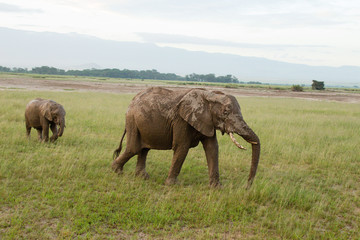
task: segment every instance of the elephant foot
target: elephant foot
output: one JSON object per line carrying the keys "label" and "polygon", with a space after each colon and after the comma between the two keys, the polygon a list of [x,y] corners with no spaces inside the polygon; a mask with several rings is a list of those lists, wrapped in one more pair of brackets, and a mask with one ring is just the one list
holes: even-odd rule
{"label": "elephant foot", "polygon": [[250,179],[249,178],[247,185],[246,190],[249,190],[253,182],[254,178]]}
{"label": "elephant foot", "polygon": [[177,179],[175,178],[170,178],[168,177],[165,182],[165,185],[171,186],[169,185],[175,185],[177,183]]}
{"label": "elephant foot", "polygon": [[148,173],[144,170],[140,171],[136,171],[135,175],[136,177],[140,177],[144,179],[144,180],[148,180],[150,177]]}
{"label": "elephant foot", "polygon": [[221,181],[210,181],[210,187],[215,188],[221,188],[222,186],[223,185],[219,182]]}
{"label": "elephant foot", "polygon": [[209,182],[210,186],[215,188],[217,187],[221,187],[221,184],[219,178],[219,174],[217,173],[213,174],[212,173],[210,177],[209,178]]}
{"label": "elephant foot", "polygon": [[116,162],[113,162],[112,164],[112,168],[115,173],[120,174],[123,172],[122,166],[121,168]]}

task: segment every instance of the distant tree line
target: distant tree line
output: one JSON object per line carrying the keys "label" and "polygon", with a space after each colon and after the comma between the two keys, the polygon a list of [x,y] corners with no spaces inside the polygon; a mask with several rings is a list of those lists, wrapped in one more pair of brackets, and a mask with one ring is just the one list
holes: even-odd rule
{"label": "distant tree line", "polygon": [[14,68],[12,69],[5,67],[0,66],[0,71],[3,72],[28,73],[38,74],[59,75],[87,76],[97,77],[120,78],[143,79],[173,80],[184,80],[184,77],[179,76],[173,73],[160,73],[156,70],[140,70],[142,71],[123,69],[125,70],[113,69],[96,69],[74,70],[64,70],[46,66],[32,68],[31,70],[20,68]]}
{"label": "distant tree line", "polygon": [[215,74],[208,74],[204,75],[198,74],[192,73],[194,74],[186,75],[185,78],[186,81],[205,82],[214,82],[233,83],[239,83],[239,81],[236,77],[231,75],[221,76],[216,77]]}
{"label": "distant tree line", "polygon": [[[244,83],[239,81],[236,77],[231,75],[221,76],[215,76],[215,74],[195,74],[195,73],[187,75],[184,77],[177,75],[173,73],[161,73],[154,69],[150,70],[133,70],[125,69],[121,70],[117,69],[96,69],[74,70],[64,70],[46,66],[39,67],[35,67],[30,70],[26,68],[12,68],[4,67],[0,66],[0,72],[28,73],[38,74],[59,75],[87,76],[96,77],[118,78],[139,79],[169,80],[189,81],[200,82],[211,82],[234,83]],[[247,82],[250,84],[262,84],[259,82]]]}

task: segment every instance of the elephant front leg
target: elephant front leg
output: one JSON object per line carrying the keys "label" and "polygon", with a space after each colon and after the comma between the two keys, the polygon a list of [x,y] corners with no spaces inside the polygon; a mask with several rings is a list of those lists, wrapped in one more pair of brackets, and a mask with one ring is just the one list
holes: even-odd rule
{"label": "elephant front leg", "polygon": [[42,129],[40,128],[35,129],[37,130],[38,136],[38,140],[41,141],[42,141]]}
{"label": "elephant front leg", "polygon": [[47,123],[43,125],[42,128],[42,141],[44,142],[48,142],[49,138],[49,124]]}
{"label": "elephant front leg", "polygon": [[172,164],[169,171],[168,176],[165,182],[166,185],[172,185],[176,183],[177,176],[178,176],[181,170],[181,168],[189,150],[189,147],[187,146],[180,146],[174,148],[174,152],[172,162]]}
{"label": "elephant front leg", "polygon": [[58,137],[58,133],[56,124],[51,124],[50,127],[53,134],[50,139],[51,143],[52,142],[56,141]]}
{"label": "elephant front leg", "polygon": [[214,136],[209,138],[205,138],[202,142],[203,146],[206,156],[208,166],[209,178],[210,186],[215,187],[221,185],[219,178],[218,154],[218,144],[216,136],[216,134],[214,134]]}

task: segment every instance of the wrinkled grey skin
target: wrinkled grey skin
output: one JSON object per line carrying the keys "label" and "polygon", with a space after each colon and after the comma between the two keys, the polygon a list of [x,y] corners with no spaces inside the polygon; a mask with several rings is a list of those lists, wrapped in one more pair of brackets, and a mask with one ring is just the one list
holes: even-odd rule
{"label": "wrinkled grey skin", "polygon": [[[121,139],[119,148],[114,151],[114,160],[112,164],[113,170],[119,173],[123,171],[124,164],[134,155],[138,155],[136,170],[136,175],[148,178],[149,176],[145,170],[146,162],[146,157],[150,149],[156,149],[163,150],[172,149],[174,153],[171,166],[165,184],[174,184],[189,150],[189,149],[197,146],[201,142],[206,155],[211,186],[215,186],[220,185],[218,163],[218,144],[216,136],[216,130],[220,130],[223,133],[236,133],[252,144],[252,161],[250,173],[248,181],[248,187],[250,187],[254,179],[256,172],[260,154],[260,141],[256,134],[251,130],[245,122],[242,116],[239,105],[235,97],[217,91],[213,92],[202,89],[169,90],[161,87],[153,87],[137,94],[129,105],[126,115],[126,121],[125,130]],[[121,154],[122,144],[125,135],[127,135],[127,142],[125,151]]]}
{"label": "wrinkled grey skin", "polygon": [[[50,139],[51,143],[52,142],[56,141],[58,137],[61,137],[64,131],[65,125],[65,117],[66,113],[63,106],[51,100],[36,98],[27,104],[25,112],[26,130],[28,138],[30,138],[31,127],[37,129],[39,141],[48,142],[49,138],[49,127],[53,134]],[[56,127],[59,126],[59,129]]]}

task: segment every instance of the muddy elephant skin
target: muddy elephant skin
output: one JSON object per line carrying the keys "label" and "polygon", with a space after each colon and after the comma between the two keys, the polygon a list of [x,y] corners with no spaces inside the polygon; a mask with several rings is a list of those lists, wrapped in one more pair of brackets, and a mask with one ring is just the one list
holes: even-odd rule
{"label": "muddy elephant skin", "polygon": [[[222,134],[226,133],[230,135],[233,141],[239,148],[243,148],[234,138],[233,134],[237,134],[252,144],[252,162],[247,187],[251,186],[255,176],[260,156],[260,140],[243,119],[239,105],[235,97],[218,91],[209,91],[197,88],[191,89],[171,90],[159,87],[153,87],[139,93],[134,97],[127,110],[125,128],[119,146],[114,152],[114,160],[111,166],[115,172],[121,173],[126,162],[135,155],[138,155],[135,174],[146,178],[150,177],[145,170],[147,153],[151,149],[166,150],[173,149],[173,160],[165,184],[174,184],[180,171],[189,149],[197,146],[201,141],[206,156],[211,187],[220,185],[218,162],[218,144],[216,136],[216,130],[220,130]],[[126,134],[126,148],[120,155],[122,144]]]}
{"label": "muddy elephant skin", "polygon": [[[28,103],[26,107],[25,114],[26,132],[29,139],[30,137],[31,128],[37,129],[39,141],[48,142],[49,138],[49,127],[53,134],[50,139],[51,143],[52,142],[56,141],[58,137],[61,137],[64,131],[65,125],[65,117],[66,113],[62,105],[55,102],[55,101],[37,98]],[[56,127],[59,126],[59,129]]]}

